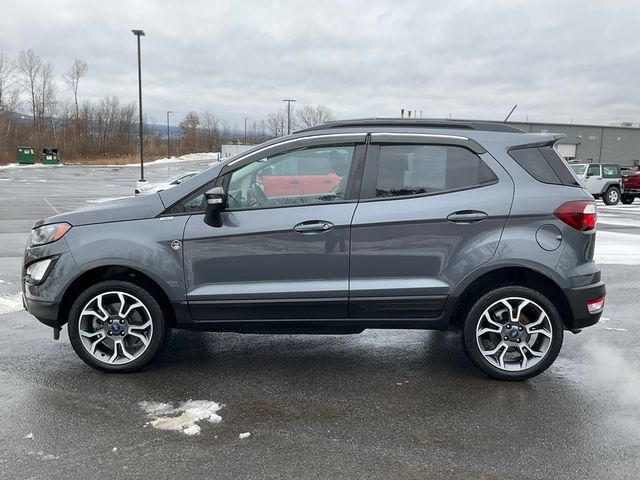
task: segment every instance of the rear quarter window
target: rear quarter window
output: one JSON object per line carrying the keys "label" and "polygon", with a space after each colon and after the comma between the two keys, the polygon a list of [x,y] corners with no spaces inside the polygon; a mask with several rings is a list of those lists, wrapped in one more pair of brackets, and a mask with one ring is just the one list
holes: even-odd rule
{"label": "rear quarter window", "polygon": [[509,155],[530,175],[535,179],[543,183],[573,186],[579,186],[578,180],[566,162],[551,146],[547,147],[535,147],[515,149],[509,150]]}
{"label": "rear quarter window", "polygon": [[602,172],[603,178],[616,178],[620,177],[620,173],[619,168],[617,165],[603,165],[602,168]]}

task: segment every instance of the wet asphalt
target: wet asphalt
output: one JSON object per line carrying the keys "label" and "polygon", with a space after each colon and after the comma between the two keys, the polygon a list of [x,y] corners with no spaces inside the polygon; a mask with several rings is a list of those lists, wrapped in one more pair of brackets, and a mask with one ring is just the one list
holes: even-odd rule
{"label": "wet asphalt", "polygon": [[[0,315],[0,478],[15,479],[196,478],[391,479],[640,479],[640,336],[638,329],[640,266],[628,265],[601,265],[608,290],[605,321],[577,335],[567,333],[561,355],[545,374],[523,383],[507,383],[490,380],[474,368],[464,354],[459,335],[444,332],[369,330],[359,335],[334,336],[172,332],[164,352],[151,366],[135,374],[109,375],[93,371],[75,356],[64,329],[60,341],[52,340],[52,332],[23,310]],[[37,218],[85,205],[90,200],[130,195],[139,171],[132,167],[68,167],[0,169],[0,294],[6,297],[19,292],[20,259],[29,229]],[[153,429],[138,402],[153,401],[176,404],[191,399],[223,403],[218,424],[201,423],[200,436]],[[159,180],[180,171],[205,168],[205,161],[147,166],[149,180]],[[638,226],[604,226],[604,230],[640,234]],[[251,432],[250,438],[238,439],[241,432]],[[640,211],[628,214],[640,221]]]}

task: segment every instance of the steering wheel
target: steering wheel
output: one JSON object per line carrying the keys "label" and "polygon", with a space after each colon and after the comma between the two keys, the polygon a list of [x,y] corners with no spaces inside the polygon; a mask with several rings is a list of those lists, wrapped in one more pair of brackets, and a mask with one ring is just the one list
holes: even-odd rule
{"label": "steering wheel", "polygon": [[259,207],[264,205],[268,202],[268,198],[265,194],[263,188],[260,184],[256,182],[251,185],[248,192],[248,198],[250,206],[255,207]]}

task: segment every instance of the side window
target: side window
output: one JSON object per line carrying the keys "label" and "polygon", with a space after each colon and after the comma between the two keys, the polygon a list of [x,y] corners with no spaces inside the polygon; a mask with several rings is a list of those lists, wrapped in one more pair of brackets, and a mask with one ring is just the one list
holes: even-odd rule
{"label": "side window", "polygon": [[401,146],[387,145],[380,147],[380,151],[375,191],[375,197],[397,197],[441,192],[460,189],[472,188],[497,182],[497,177],[481,159],[472,152],[462,147],[427,145],[407,145]]}
{"label": "side window", "polygon": [[289,205],[305,205],[339,201],[344,199],[353,154],[355,146],[343,146],[327,147],[323,146],[298,150],[258,160],[233,171],[230,175],[227,190],[230,209],[242,209],[265,208]]}
{"label": "side window", "polygon": [[538,148],[521,148],[517,149],[509,150],[509,154],[527,173],[540,182],[551,184],[562,184],[562,182],[555,171],[545,158]]}
{"label": "side window", "polygon": [[587,176],[600,176],[600,166],[598,165],[590,165],[588,168],[587,172]]}
{"label": "side window", "polygon": [[602,167],[603,177],[606,178],[616,178],[620,177],[619,168],[615,165],[603,165]]}

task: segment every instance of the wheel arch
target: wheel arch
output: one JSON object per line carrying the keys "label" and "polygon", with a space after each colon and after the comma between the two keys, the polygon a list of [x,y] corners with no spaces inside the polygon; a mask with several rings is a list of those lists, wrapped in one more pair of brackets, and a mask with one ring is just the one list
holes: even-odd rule
{"label": "wheel arch", "polygon": [[68,322],[68,316],[74,301],[83,290],[92,285],[105,280],[118,280],[127,281],[143,288],[154,296],[167,316],[167,320],[170,327],[175,327],[176,323],[176,316],[175,311],[167,293],[160,284],[148,275],[138,269],[129,266],[117,265],[102,265],[83,272],[74,279],[66,289],[60,303],[58,314],[59,325],[62,326]]}
{"label": "wheel arch", "polygon": [[572,313],[571,308],[565,294],[559,284],[548,273],[529,266],[512,265],[498,267],[484,272],[456,287],[456,301],[450,323],[462,327],[466,313],[477,300],[488,291],[508,285],[518,285],[528,287],[541,292],[552,301],[560,313],[563,324],[567,327],[571,324]]}

